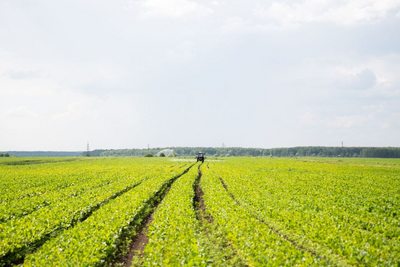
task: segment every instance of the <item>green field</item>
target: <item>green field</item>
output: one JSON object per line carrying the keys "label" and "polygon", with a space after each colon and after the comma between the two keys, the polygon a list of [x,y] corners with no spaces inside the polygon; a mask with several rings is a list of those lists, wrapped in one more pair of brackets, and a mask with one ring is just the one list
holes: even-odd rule
{"label": "green field", "polygon": [[281,266],[400,266],[400,159],[320,158],[244,158],[206,159],[204,164],[193,161],[165,158],[0,158],[0,266],[24,265],[29,266]]}

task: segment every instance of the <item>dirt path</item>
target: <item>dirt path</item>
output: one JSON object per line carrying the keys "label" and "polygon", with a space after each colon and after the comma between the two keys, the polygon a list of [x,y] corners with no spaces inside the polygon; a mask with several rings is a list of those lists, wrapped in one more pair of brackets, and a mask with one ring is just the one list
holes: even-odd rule
{"label": "dirt path", "polygon": [[145,247],[148,243],[149,239],[147,235],[149,226],[154,219],[153,215],[156,211],[159,205],[170,190],[173,183],[180,177],[186,174],[195,164],[192,164],[181,174],[173,178],[162,192],[160,192],[159,196],[155,196],[156,200],[155,201],[152,209],[144,220],[142,224],[137,228],[138,234],[132,237],[132,239],[129,245],[129,249],[127,253],[123,254],[112,266],[123,266],[127,267],[131,266],[137,257],[142,257]]}
{"label": "dirt path", "polygon": [[[196,211],[196,217],[199,222],[202,238],[199,243],[210,257],[214,266],[236,266],[243,267],[247,266],[238,254],[236,250],[229,242],[226,238],[225,234],[221,232],[217,225],[214,223],[214,219],[211,214],[207,212],[203,196],[204,193],[200,185],[202,177],[201,164],[198,168],[199,174],[195,184],[194,208]],[[210,168],[207,162],[207,166],[204,164],[209,170]]]}

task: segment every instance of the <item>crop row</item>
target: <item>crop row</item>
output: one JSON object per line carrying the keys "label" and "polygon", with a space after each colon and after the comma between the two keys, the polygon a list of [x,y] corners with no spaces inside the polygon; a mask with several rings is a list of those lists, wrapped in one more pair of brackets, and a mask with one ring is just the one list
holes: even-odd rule
{"label": "crop row", "polygon": [[[316,166],[292,161],[288,168],[288,159],[284,162],[274,161],[248,161],[242,160],[220,165],[215,170],[225,181],[230,192],[235,196],[236,200],[254,216],[266,222],[303,246],[309,248],[337,265],[354,264],[371,265],[395,265],[400,263],[400,246],[398,217],[394,216],[392,208],[386,211],[382,208],[392,201],[395,195],[387,195],[388,191],[393,191],[398,173],[385,169],[348,166],[340,166],[322,165]],[[365,209],[366,206],[377,208]]]}
{"label": "crop row", "polygon": [[165,198],[158,207],[154,215],[154,219],[150,225],[148,231],[149,241],[144,252],[144,261],[143,266],[171,266],[175,265],[186,266],[206,266],[207,262],[202,252],[202,248],[199,245],[199,225],[194,208],[194,187],[198,174],[197,168],[193,167],[189,172],[174,183],[169,192]]}
{"label": "crop row", "polygon": [[225,234],[227,238],[239,254],[249,266],[276,266],[285,265],[289,266],[300,265],[323,265],[327,263],[317,258],[312,254],[297,247],[282,237],[278,235],[269,227],[252,216],[247,210],[238,205],[235,201],[224,188],[218,176],[213,171],[203,168],[203,175],[201,183],[204,193],[204,199],[207,210],[213,218],[214,221]]}
{"label": "crop row", "polygon": [[35,196],[44,194],[49,191],[54,191],[63,189],[82,181],[89,181],[97,178],[99,171],[97,167],[97,171],[90,161],[84,160],[81,161],[66,163],[40,164],[15,166],[11,165],[0,165],[0,203],[4,202],[17,201]]}
{"label": "crop row", "polygon": [[[51,205],[57,204],[58,202],[70,197],[75,197],[88,191],[94,188],[104,186],[118,180],[119,176],[126,177],[133,173],[137,176],[141,176],[154,166],[143,164],[134,164],[124,171],[121,167],[116,173],[115,167],[106,166],[98,167],[99,162],[87,162],[77,164],[75,163],[64,164],[43,168],[36,172],[46,174],[52,173],[54,176],[54,171],[57,170],[56,178],[44,175],[41,179],[47,179],[47,186],[35,187],[35,194],[21,198],[13,198],[11,193],[7,200],[0,205],[0,223],[15,218],[21,217],[27,215],[36,210]],[[24,173],[23,169],[20,173],[14,172],[14,179],[19,180],[20,176],[29,181],[34,179]],[[29,166],[23,166],[26,168],[32,168]]]}
{"label": "crop row", "polygon": [[25,259],[24,266],[92,266],[109,264],[120,251],[127,246],[131,236],[134,235],[135,228],[140,225],[143,219],[149,214],[161,192],[175,179],[177,172],[176,172],[166,174],[165,172],[152,173],[151,178],[144,181],[138,186],[117,198],[113,199],[96,211],[86,220],[78,224],[74,227],[68,230],[63,232],[57,237],[44,244],[37,252],[30,255]]}
{"label": "crop row", "polygon": [[115,182],[115,178],[108,176],[102,176],[95,180],[84,181],[80,183],[74,182],[76,183],[71,183],[68,187],[57,190],[49,190],[44,193],[35,195],[31,197],[26,197],[22,199],[18,200],[11,200],[3,203],[0,207],[0,223],[2,223],[12,219],[20,217],[25,216],[37,210],[53,204],[55,204],[67,198],[75,197],[86,192],[98,187],[106,186],[108,184]]}
{"label": "crop row", "polygon": [[[150,164],[150,166],[142,167],[146,171],[135,173],[125,172],[122,167],[120,174],[114,171],[107,173],[115,179],[113,182],[100,187],[96,187],[88,190],[83,194],[74,195],[64,199],[59,199],[53,204],[39,209],[26,216],[20,218],[12,219],[4,223],[0,224],[0,255],[0,265],[8,264],[24,257],[26,254],[35,249],[50,238],[57,235],[61,231],[69,228],[78,222],[87,218],[92,212],[111,200],[130,190],[148,178],[160,176],[170,169],[164,164]],[[177,167],[174,172],[168,174],[172,175],[180,170]],[[134,170],[130,168],[126,170]]]}

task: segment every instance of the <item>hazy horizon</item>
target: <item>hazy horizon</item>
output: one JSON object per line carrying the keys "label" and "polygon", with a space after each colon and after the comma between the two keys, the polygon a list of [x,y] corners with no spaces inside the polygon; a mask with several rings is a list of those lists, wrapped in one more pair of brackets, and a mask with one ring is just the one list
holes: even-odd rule
{"label": "hazy horizon", "polygon": [[228,147],[245,147],[268,148],[304,146],[341,146],[341,141],[348,147],[400,147],[400,2],[392,0],[342,1],[325,0],[249,1],[135,0],[99,1],[2,0],[0,6],[0,151],[85,151],[88,141],[91,149],[120,149],[156,147],[168,147],[172,144],[182,147],[220,147],[223,143]]}
{"label": "hazy horizon", "polygon": [[[7,151],[0,151],[1,152],[85,152],[88,150],[9,150]],[[223,147],[226,149],[233,148],[254,149],[275,149],[286,148],[307,147],[318,147],[316,146],[297,146],[293,147]],[[149,148],[121,148],[117,149],[109,148],[107,149],[97,148],[95,149],[90,149],[90,151],[99,150],[134,150],[136,149],[141,150],[145,150]],[[164,147],[150,147],[150,149],[156,149],[175,148],[177,147],[184,148],[183,146],[166,146]],[[372,147],[375,148],[399,148],[397,147],[393,147],[388,146],[384,147]],[[342,146],[318,146],[321,147],[336,147],[340,148]],[[223,148],[221,147],[203,147],[206,148]],[[370,147],[366,147],[360,146],[363,148],[372,148]],[[348,147],[344,146],[346,148],[350,148],[352,147]],[[191,148],[195,148],[197,147],[193,147]]]}

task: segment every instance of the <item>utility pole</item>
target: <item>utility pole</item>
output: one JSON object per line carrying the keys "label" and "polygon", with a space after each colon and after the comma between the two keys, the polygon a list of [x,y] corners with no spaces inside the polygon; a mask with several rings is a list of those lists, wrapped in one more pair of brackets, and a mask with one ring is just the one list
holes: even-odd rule
{"label": "utility pole", "polygon": [[343,140],[342,143],[342,157],[344,157],[344,149]]}
{"label": "utility pole", "polygon": [[89,150],[90,152],[89,147],[89,142],[87,142],[87,149],[86,156],[89,157],[90,155],[90,153]]}

